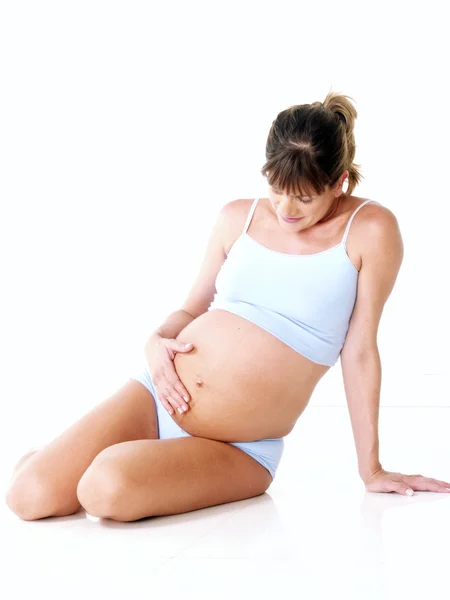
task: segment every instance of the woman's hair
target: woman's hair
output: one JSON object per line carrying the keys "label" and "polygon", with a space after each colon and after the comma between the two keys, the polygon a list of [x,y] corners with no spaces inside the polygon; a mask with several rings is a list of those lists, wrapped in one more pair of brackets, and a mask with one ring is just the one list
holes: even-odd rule
{"label": "woman's hair", "polygon": [[333,187],[346,169],[349,173],[346,195],[350,195],[363,176],[359,170],[360,165],[354,164],[355,149],[354,128],[357,112],[347,96],[330,91],[323,102],[314,102],[310,104],[294,105],[280,112],[272,123],[266,143],[266,161],[260,172],[267,178],[269,185],[293,195],[308,195],[312,193],[323,194],[326,190],[326,186]]}

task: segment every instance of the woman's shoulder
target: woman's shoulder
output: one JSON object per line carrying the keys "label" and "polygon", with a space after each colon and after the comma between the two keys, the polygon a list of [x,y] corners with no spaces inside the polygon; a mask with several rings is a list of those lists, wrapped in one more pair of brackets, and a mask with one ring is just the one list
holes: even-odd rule
{"label": "woman's shoulder", "polygon": [[357,211],[357,221],[360,223],[379,223],[384,222],[387,220],[397,220],[392,210],[382,204],[379,200],[353,196],[349,196],[347,202],[346,206],[343,207],[343,211],[349,215],[354,213],[358,208],[364,204],[363,208]]}
{"label": "woman's shoulder", "polygon": [[[366,203],[364,207],[364,212],[367,218],[371,220],[373,219],[376,220],[390,219],[395,219],[395,214],[390,208],[383,204],[377,199],[372,199],[360,197],[352,196],[352,198],[354,209],[363,204]],[[362,210],[357,212],[363,212]]]}
{"label": "woman's shoulder", "polygon": [[400,230],[398,221],[393,211],[377,200],[368,202],[369,198],[352,197],[352,206],[350,210],[351,213],[365,202],[367,202],[362,209],[358,211],[353,220],[352,227],[355,236],[360,240],[361,246],[367,245],[367,240],[379,236],[387,237],[398,236]]}

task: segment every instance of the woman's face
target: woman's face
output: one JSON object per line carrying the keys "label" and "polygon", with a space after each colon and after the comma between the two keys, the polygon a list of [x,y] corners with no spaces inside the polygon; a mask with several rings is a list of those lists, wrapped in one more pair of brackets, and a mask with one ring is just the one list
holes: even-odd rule
{"label": "woman's face", "polygon": [[[311,190],[305,196],[300,196],[288,195],[275,187],[269,186],[268,191],[268,195],[273,209],[276,214],[280,226],[287,232],[296,232],[307,228],[321,221],[327,220],[336,209],[336,199],[342,195],[342,185],[345,178],[345,173],[340,179],[337,185],[331,190],[328,186],[323,194],[320,195]],[[289,223],[282,218],[300,218],[300,220]]]}

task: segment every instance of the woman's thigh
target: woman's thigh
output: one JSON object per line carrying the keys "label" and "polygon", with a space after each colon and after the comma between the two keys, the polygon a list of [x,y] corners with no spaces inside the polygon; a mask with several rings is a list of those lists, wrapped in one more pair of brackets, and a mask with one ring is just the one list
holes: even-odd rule
{"label": "woman's thigh", "polygon": [[[267,469],[273,481],[284,450],[284,438],[265,438],[265,439],[243,442],[226,442],[243,451]],[[191,437],[191,435],[180,427],[172,418],[162,404],[159,398],[151,377],[148,366],[135,378],[145,386],[155,400],[156,409],[158,420],[158,435],[159,439],[170,439],[184,437]]]}
{"label": "woman's thigh", "polygon": [[80,480],[77,491],[79,502],[90,515],[122,521],[130,521],[151,516],[176,514],[216,505],[249,498],[264,493],[273,481],[268,470],[246,453],[230,443],[187,435],[177,438],[126,442],[109,447],[98,455]]}
{"label": "woman's thigh", "polygon": [[76,492],[80,478],[98,454],[107,447],[126,441],[144,439],[158,439],[157,415],[154,399],[145,387],[130,379],[112,395],[98,404],[54,439],[24,460],[14,473],[7,494],[7,504],[17,515],[26,520],[32,520],[50,516],[59,516],[75,513],[80,507]]}
{"label": "woman's thigh", "polygon": [[89,514],[124,521],[129,521],[151,516],[177,514],[206,507],[248,498],[264,493],[272,482],[284,449],[284,439],[278,438],[232,443],[192,436],[177,425],[160,402],[149,373],[147,368],[135,377],[147,388],[155,400],[158,419],[158,439],[126,442],[109,447],[97,456],[80,481],[77,491],[79,501]]}

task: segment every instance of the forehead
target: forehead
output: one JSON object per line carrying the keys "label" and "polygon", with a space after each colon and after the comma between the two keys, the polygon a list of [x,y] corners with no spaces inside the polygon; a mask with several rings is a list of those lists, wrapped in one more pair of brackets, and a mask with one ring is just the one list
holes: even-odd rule
{"label": "forehead", "polygon": [[273,190],[277,193],[285,193],[288,195],[303,197],[311,197],[318,194],[310,185],[306,183],[288,184],[285,189],[281,189],[281,186],[275,182],[271,186]]}

